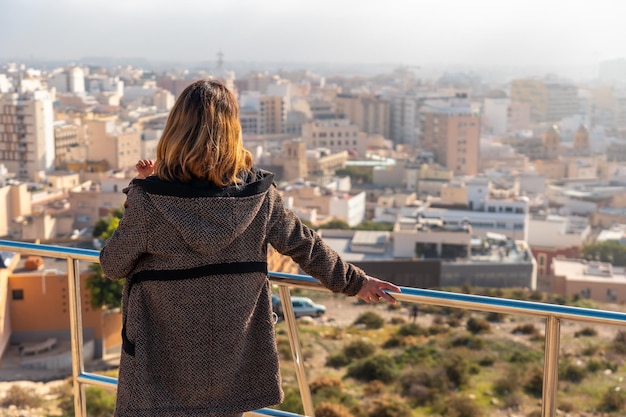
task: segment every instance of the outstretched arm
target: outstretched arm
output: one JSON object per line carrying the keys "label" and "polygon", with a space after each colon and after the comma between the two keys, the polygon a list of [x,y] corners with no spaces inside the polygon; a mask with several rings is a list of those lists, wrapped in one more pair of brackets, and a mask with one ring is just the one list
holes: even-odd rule
{"label": "outstretched arm", "polygon": [[373,277],[367,276],[361,288],[357,294],[357,297],[367,303],[374,302],[379,302],[381,298],[395,305],[396,299],[385,291],[401,292],[401,289],[395,285],[388,282]]}

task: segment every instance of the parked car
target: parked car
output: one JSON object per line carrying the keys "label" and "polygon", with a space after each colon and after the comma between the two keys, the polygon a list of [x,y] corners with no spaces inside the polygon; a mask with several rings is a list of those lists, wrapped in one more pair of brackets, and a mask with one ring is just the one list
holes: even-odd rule
{"label": "parked car", "polygon": [[[292,297],[291,300],[295,317],[297,318],[305,316],[319,317],[326,313],[326,306],[316,303],[308,297]],[[272,294],[272,306],[273,310],[281,319],[284,317],[280,297],[276,294]]]}

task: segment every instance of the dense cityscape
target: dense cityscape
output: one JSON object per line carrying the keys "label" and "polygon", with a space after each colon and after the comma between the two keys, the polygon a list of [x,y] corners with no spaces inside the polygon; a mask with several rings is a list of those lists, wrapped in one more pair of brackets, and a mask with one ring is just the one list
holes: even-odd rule
{"label": "dense cityscape", "polygon": [[[81,58],[65,60],[94,39],[92,34],[66,44],[67,54],[59,53],[65,19],[74,19],[77,31],[88,32],[90,9],[64,0],[64,8],[73,7],[74,17],[60,16],[49,3],[38,6],[50,19],[37,23],[51,34],[48,42],[38,41],[25,48],[30,38],[8,40],[7,33],[24,24],[29,5],[8,1],[5,10],[16,14],[13,22],[0,15],[0,241],[100,251],[124,215],[125,189],[137,174],[136,161],[157,158],[157,146],[177,97],[197,79],[216,79],[237,97],[244,147],[252,153],[255,167],[275,173],[275,185],[286,206],[342,257],[373,276],[406,287],[623,313],[626,296],[626,57],[587,56],[603,48],[576,32],[568,44],[558,42],[529,32],[529,51],[502,46],[524,44],[513,37],[459,54],[460,65],[436,57],[463,37],[439,25],[417,40],[407,36],[411,24],[399,25],[392,47],[383,18],[370,37],[350,26],[374,17],[379,4],[350,12],[344,32],[364,37],[347,48],[334,50],[340,19],[319,34],[306,25],[323,21],[316,13],[311,22],[290,18],[292,10],[283,3],[267,13],[252,3],[246,7],[261,20],[282,15],[281,52],[273,56],[268,34],[244,13],[235,13],[259,38],[246,61],[240,44],[229,38],[189,59],[183,42],[177,52],[158,53],[171,46],[148,28],[162,24],[156,11],[137,20],[142,2],[128,1],[127,8],[101,7],[102,20],[119,19],[119,32]],[[293,313],[301,332],[302,358],[297,358],[281,304],[282,288],[272,286],[272,304],[285,400],[276,409],[302,414],[308,411],[297,366],[305,367],[316,417],[543,417],[548,415],[583,416],[617,416],[626,414],[626,331],[602,322],[558,322],[557,371],[558,395],[545,407],[549,327],[541,315],[519,316],[426,303],[368,304],[311,289],[291,288]],[[0,416],[74,416],[76,351],[72,334],[72,273],[77,273],[83,356],[87,370],[116,378],[122,347],[122,283],[106,279],[99,264],[81,261],[76,272],[64,259],[0,250]],[[100,386],[86,388],[87,416],[112,416],[116,396]],[[269,247],[268,268],[276,273],[305,274],[296,263]],[[148,58],[125,58],[144,51],[136,44],[117,56],[107,54],[134,36],[144,32]],[[358,52],[378,44],[379,55],[368,64],[357,64]],[[189,36],[189,51],[205,43],[203,36]],[[211,31],[223,30],[216,22],[230,11],[216,10]],[[461,26],[471,19],[451,16],[449,21]],[[551,22],[548,13],[538,13],[537,22]],[[206,17],[184,11],[190,22]],[[427,27],[430,14],[419,15],[420,24]],[[496,65],[498,50],[509,63]],[[402,61],[390,51],[396,47],[403,51]],[[163,1],[162,12],[179,6]],[[594,34],[603,37],[604,29],[594,25]],[[575,58],[574,43],[584,52]]]}

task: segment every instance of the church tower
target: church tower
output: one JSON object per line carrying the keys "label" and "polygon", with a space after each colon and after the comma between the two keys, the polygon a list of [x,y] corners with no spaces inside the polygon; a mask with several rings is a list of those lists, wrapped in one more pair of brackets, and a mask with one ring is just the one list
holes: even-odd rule
{"label": "church tower", "polygon": [[574,138],[573,149],[577,155],[588,155],[590,152],[590,148],[589,133],[587,129],[584,125],[581,125],[575,134]]}
{"label": "church tower", "polygon": [[547,160],[556,160],[559,154],[560,140],[560,134],[557,126],[553,124],[542,136],[542,140],[543,146],[542,148],[543,158]]}

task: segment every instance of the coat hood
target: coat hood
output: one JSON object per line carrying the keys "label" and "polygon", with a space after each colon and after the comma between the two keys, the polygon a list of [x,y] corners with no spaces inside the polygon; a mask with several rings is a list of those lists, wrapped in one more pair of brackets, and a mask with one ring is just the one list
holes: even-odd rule
{"label": "coat hood", "polygon": [[162,216],[172,229],[176,230],[186,244],[194,250],[200,253],[210,254],[216,250],[226,247],[247,229],[261,208],[268,190],[273,184],[274,174],[261,170],[255,170],[243,177],[243,183],[236,186],[220,187],[208,181],[193,181],[189,183],[177,183],[164,181],[153,175],[145,179],[135,179],[131,184],[139,187],[144,191],[152,209]]}

